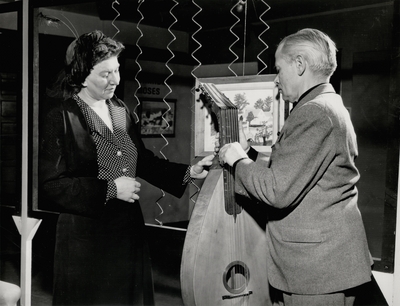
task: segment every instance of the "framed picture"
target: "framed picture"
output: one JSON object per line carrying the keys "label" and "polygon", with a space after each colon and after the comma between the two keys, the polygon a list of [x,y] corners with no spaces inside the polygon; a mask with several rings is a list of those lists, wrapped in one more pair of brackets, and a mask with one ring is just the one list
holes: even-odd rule
{"label": "framed picture", "polygon": [[[282,128],[285,116],[285,105],[284,101],[280,99],[279,94],[274,82],[275,75],[254,75],[252,76],[245,76],[206,78],[198,78],[196,81],[196,89],[203,83],[213,83],[217,88],[221,92],[238,108],[238,120],[242,123],[246,137],[250,145],[258,151],[267,153],[271,151],[271,147],[278,137],[278,133]],[[196,90],[195,97],[195,102],[194,111],[195,121],[194,142],[195,156],[204,156],[212,153],[214,150],[216,132],[207,109],[202,103],[199,98],[200,92]]]}
{"label": "framed picture", "polygon": [[140,111],[140,130],[142,137],[162,137],[161,135],[168,137],[175,137],[175,122],[176,104],[176,100],[168,100],[158,99],[144,98],[141,100]]}

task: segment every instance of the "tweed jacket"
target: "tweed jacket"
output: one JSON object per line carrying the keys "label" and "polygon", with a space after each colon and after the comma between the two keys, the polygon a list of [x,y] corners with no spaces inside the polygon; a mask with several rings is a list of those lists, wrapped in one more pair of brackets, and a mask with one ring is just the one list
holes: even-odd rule
{"label": "tweed jacket", "polygon": [[357,205],[358,192],[356,186],[360,176],[355,164],[355,160],[358,154],[355,132],[348,112],[344,106],[341,97],[336,94],[332,86],[327,83],[316,87],[307,94],[293,110],[285,123],[272,151],[269,161],[258,157],[256,161],[249,159],[244,160],[235,165],[236,193],[269,205],[270,209],[266,231],[269,251],[268,258],[268,278],[272,286],[286,292],[301,294],[321,294],[343,290],[357,286],[370,280],[372,260],[368,249],[365,231],[361,215]]}
{"label": "tweed jacket", "polygon": [[[87,216],[94,216],[101,213],[106,201],[107,181],[98,179],[98,168],[96,147],[89,128],[79,107],[73,99],[54,102],[54,106],[48,113],[46,117],[46,129],[41,132],[40,184],[42,192],[41,202],[47,209]],[[136,147],[138,152],[137,171],[137,176],[179,198],[187,187],[182,184],[188,165],[168,162],[167,160],[156,157],[151,151],[146,149],[140,137],[137,124],[125,104],[114,96],[111,102],[122,112],[126,113],[126,126],[128,133]],[[116,146],[115,155],[119,151]]]}

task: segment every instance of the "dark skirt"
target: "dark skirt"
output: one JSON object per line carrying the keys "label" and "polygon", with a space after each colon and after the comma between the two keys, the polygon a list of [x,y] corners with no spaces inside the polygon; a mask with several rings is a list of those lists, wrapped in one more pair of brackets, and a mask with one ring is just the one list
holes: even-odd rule
{"label": "dark skirt", "polygon": [[145,226],[139,203],[136,202],[132,204],[117,200],[112,200],[107,203],[103,214],[98,219],[94,219],[70,214],[60,214],[57,226],[57,234],[54,269],[54,288],[53,305],[154,305],[154,299],[150,257],[146,240]]}

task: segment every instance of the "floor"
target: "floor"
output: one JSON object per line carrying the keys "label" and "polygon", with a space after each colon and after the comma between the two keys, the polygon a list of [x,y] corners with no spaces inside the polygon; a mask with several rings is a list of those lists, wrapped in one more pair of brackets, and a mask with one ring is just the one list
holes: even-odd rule
{"label": "floor", "polygon": [[[155,300],[157,306],[183,306],[183,302],[181,296],[179,275],[180,273],[180,256],[183,245],[184,234],[175,232],[169,233],[155,229],[149,228],[150,235],[153,237],[150,247],[152,255],[153,271],[155,290]],[[32,287],[31,306],[50,306],[52,299],[51,289],[52,287],[52,258],[51,247],[52,243],[44,237],[50,237],[49,232],[54,224],[54,220],[43,220],[32,242],[33,247],[32,274]],[[12,283],[20,285],[20,237],[14,225],[6,220],[4,222],[4,216],[2,214],[0,248],[0,279]],[[164,256],[168,253],[168,257]]]}
{"label": "floor", "polygon": [[[150,237],[151,237],[150,249],[152,256],[153,269],[155,285],[155,297],[157,306],[183,306],[180,287],[180,263],[185,233],[184,231],[165,229],[162,228],[148,227]],[[51,306],[52,267],[52,244],[50,240],[52,228],[54,226],[55,218],[51,218],[43,221],[33,241],[32,293],[31,304],[34,306]],[[0,279],[19,285],[20,253],[19,235],[14,225],[8,219],[4,220],[4,214],[1,214],[2,219],[1,226]],[[364,293],[356,302],[356,306],[387,306],[387,305],[374,279],[372,282],[364,286]],[[185,224],[173,224],[179,227],[185,226]]]}

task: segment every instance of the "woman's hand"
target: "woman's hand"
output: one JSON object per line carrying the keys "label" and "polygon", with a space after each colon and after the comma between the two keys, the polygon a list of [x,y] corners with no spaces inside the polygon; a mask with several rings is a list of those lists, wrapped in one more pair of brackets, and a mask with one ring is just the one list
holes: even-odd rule
{"label": "woman's hand", "polygon": [[134,178],[122,176],[114,180],[117,188],[117,198],[134,204],[135,200],[139,200],[139,197],[138,192],[140,192],[140,190],[141,184]]}
{"label": "woman's hand", "polygon": [[207,176],[208,172],[205,168],[206,167],[208,167],[212,165],[212,161],[215,156],[213,155],[208,155],[198,162],[195,165],[191,166],[190,173],[191,178],[198,179],[203,179]]}

